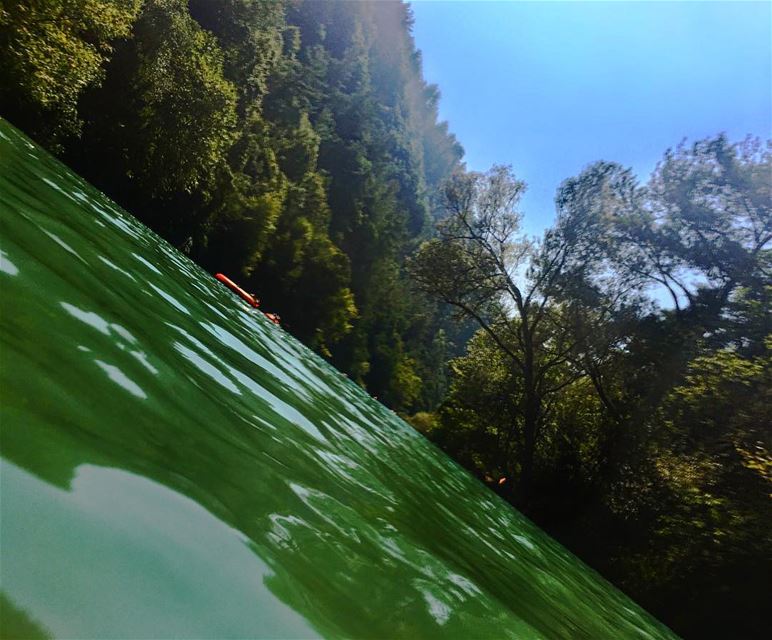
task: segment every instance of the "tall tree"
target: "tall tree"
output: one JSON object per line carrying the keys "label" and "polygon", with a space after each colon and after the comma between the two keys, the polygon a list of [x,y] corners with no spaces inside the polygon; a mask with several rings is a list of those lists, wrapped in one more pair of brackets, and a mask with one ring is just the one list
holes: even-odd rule
{"label": "tall tree", "polygon": [[419,288],[456,308],[461,316],[473,319],[508,360],[517,375],[517,391],[514,396],[515,410],[508,440],[518,437],[520,492],[527,499],[531,488],[535,450],[552,407],[550,400],[559,391],[588,374],[575,354],[578,343],[564,317],[568,310],[558,304],[558,282],[565,273],[573,248],[567,236],[552,235],[539,246],[519,235],[520,214],[517,207],[525,185],[514,176],[509,168],[498,166],[485,173],[458,173],[445,185],[444,204],[448,216],[438,225],[437,237],[423,244],[411,264],[411,271]]}
{"label": "tall tree", "polygon": [[134,27],[133,38],[117,45],[103,85],[86,93],[80,103],[80,111],[86,123],[81,142],[70,146],[64,156],[98,186],[108,192],[118,194],[118,200],[131,210],[140,212],[143,219],[176,244],[201,222],[203,207],[215,190],[223,160],[235,139],[236,111],[236,88],[223,76],[223,54],[215,39],[192,19],[183,0],[147,0]]}

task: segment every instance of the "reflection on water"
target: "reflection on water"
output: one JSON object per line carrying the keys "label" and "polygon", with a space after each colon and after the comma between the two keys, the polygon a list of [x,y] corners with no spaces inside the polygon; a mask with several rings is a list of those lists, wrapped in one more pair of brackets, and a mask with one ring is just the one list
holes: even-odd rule
{"label": "reflection on water", "polygon": [[[47,640],[52,637],[50,633],[28,615],[26,611],[20,608],[0,589],[0,633],[5,637],[23,638],[25,640]],[[6,630],[12,630],[13,636],[6,634]]]}
{"label": "reflection on water", "polygon": [[329,365],[242,303],[220,284],[4,123],[0,123],[0,355],[2,487],[2,583],[4,608],[22,613],[3,618],[3,635],[20,635],[25,620],[46,634],[62,637],[247,637],[666,638],[670,633]]}
{"label": "reflection on water", "polygon": [[[26,611],[43,611],[59,637],[124,637],[129,628],[133,637],[155,637],[159,630],[172,637],[248,637],[258,629],[268,637],[308,637],[314,634],[310,626],[270,592],[264,583],[273,573],[249,547],[249,540],[190,499],[151,480],[124,471],[85,464],[78,467],[68,492],[52,486],[7,462],[3,466],[4,510],[14,514],[3,527],[3,545],[11,549],[34,548],[34,553],[9,554],[3,561],[3,585]],[[79,606],[91,609],[91,615],[79,615]]]}

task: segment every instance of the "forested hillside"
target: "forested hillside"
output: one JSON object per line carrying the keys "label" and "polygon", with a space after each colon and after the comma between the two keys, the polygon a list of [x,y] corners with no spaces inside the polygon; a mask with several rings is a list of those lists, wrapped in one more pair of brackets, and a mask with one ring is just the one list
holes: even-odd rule
{"label": "forested hillside", "polygon": [[418,429],[673,628],[688,637],[762,637],[767,629],[765,608],[772,557],[772,417],[770,413],[770,300],[772,273],[772,155],[762,140],[729,141],[723,134],[666,150],[655,172],[644,181],[614,162],[596,162],[562,184],[556,196],[556,223],[540,240],[523,237],[519,202],[525,186],[508,167],[468,173],[460,144],[438,118],[439,89],[425,82],[411,31],[411,8],[400,2],[216,0],[17,0],[0,4],[0,112],[211,272],[224,271],[281,315],[285,327],[393,409],[407,415]]}
{"label": "forested hillside", "polygon": [[264,307],[280,314],[284,326],[393,408],[408,411],[436,406],[446,388],[443,361],[464,347],[456,329],[434,303],[410,295],[403,260],[431,230],[438,187],[461,163],[463,149],[437,115],[438,88],[423,81],[420,55],[412,40],[410,7],[398,2],[275,2],[271,0],[59,0],[7,3],[2,11],[0,93],[3,115],[63,158],[72,167],[209,270],[225,272],[259,296]]}

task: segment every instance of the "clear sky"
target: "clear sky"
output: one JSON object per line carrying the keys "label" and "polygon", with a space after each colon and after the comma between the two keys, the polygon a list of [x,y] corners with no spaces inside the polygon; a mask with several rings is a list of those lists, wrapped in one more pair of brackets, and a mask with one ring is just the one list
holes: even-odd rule
{"label": "clear sky", "polygon": [[751,134],[772,139],[772,2],[484,2],[468,0],[459,2],[419,0],[411,3],[415,17],[414,36],[423,56],[426,80],[439,85],[442,95],[439,111],[465,148],[468,169],[485,170],[495,163],[512,164],[517,175],[530,185],[522,205],[527,233],[538,234],[554,220],[554,194],[560,182],[597,159],[612,160],[631,167],[646,178],[665,151],[685,137],[692,141],[724,131],[735,141]]}

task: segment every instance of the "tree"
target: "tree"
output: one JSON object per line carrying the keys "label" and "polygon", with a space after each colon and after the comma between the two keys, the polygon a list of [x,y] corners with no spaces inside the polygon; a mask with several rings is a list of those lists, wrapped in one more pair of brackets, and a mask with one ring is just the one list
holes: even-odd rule
{"label": "tree", "polygon": [[668,150],[647,184],[640,185],[630,170],[613,163],[597,162],[562,184],[557,197],[558,211],[574,226],[580,221],[593,232],[584,236],[587,242],[593,242],[596,259],[632,285],[661,288],[669,295],[674,309],[683,316],[699,314],[706,322],[717,319],[726,309],[734,293],[741,287],[757,287],[772,277],[769,248],[772,234],[772,147],[750,138],[741,143],[731,144],[724,135],[688,145],[683,143],[674,150]]}
{"label": "tree", "polygon": [[513,460],[520,460],[522,443],[519,428],[512,428],[521,422],[519,408],[523,391],[522,380],[507,354],[503,352],[485,331],[479,330],[466,345],[466,353],[450,362],[451,386],[438,412],[440,427],[429,434],[436,443],[479,477],[494,479],[507,476],[512,472]]}
{"label": "tree", "polygon": [[517,205],[525,187],[507,167],[495,166],[487,173],[457,173],[444,187],[444,205],[447,216],[437,227],[437,237],[424,243],[411,263],[411,271],[418,288],[455,307],[461,317],[474,319],[495,346],[507,358],[517,377],[518,387],[514,397],[515,414],[508,439],[519,438],[518,457],[520,492],[527,499],[531,487],[535,450],[553,406],[550,400],[556,393],[588,374],[578,352],[579,342],[569,330],[569,307],[560,303],[560,281],[571,261],[573,248],[567,235],[552,234],[539,245],[518,235],[520,219]]}
{"label": "tree", "polygon": [[134,28],[134,38],[118,50],[109,71],[104,93],[91,97],[88,107],[92,122],[97,122],[93,111],[108,106],[112,118],[119,117],[121,122],[107,124],[103,118],[86,135],[101,135],[105,144],[116,150],[116,158],[123,172],[137,180],[140,187],[154,197],[178,193],[205,192],[213,188],[217,169],[234,140],[236,90],[223,76],[223,54],[215,39],[191,18],[184,3],[179,0],[148,0]]}
{"label": "tree", "polygon": [[0,5],[0,112],[45,145],[58,150],[65,138],[78,133],[82,123],[77,111],[78,100],[86,87],[98,85],[104,77],[104,65],[111,57],[114,40],[128,37],[141,5],[140,0],[9,0]]}

